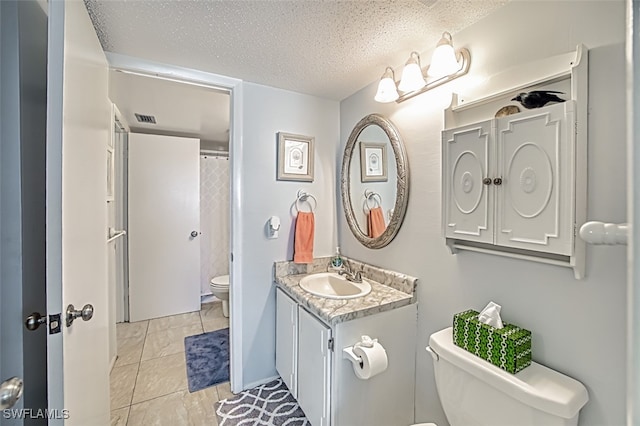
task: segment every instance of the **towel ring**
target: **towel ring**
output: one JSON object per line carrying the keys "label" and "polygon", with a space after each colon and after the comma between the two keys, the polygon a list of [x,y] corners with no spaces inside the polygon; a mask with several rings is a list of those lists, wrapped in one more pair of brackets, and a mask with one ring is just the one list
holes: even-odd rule
{"label": "towel ring", "polygon": [[[376,192],[368,190],[365,190],[364,194],[365,198],[363,205],[363,209],[366,215],[372,209],[376,207],[382,207],[382,200],[380,195]],[[370,200],[372,200],[374,204],[370,207],[369,203]]]}
{"label": "towel ring", "polygon": [[[307,193],[303,190],[299,190],[297,194],[297,196],[296,200],[294,204],[297,212],[300,212],[300,209],[298,207],[298,203],[301,202],[306,202],[308,203],[310,208],[310,212],[313,213],[317,207],[318,203],[317,199],[312,195]],[[309,200],[309,198],[313,199],[314,203],[313,205]]]}

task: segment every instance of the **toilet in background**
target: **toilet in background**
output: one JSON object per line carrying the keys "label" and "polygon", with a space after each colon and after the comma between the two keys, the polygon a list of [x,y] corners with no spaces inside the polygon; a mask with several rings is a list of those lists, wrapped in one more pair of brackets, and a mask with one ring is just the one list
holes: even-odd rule
{"label": "toilet in background", "polygon": [[[453,343],[452,326],[431,335],[427,349],[433,359],[436,387],[443,409],[451,426],[539,426],[575,426],[578,422],[579,410],[588,402],[588,393],[583,384],[574,379],[534,362],[529,366],[515,375],[506,372],[459,347]],[[432,422],[413,426],[435,426]]]}
{"label": "toilet in background", "polygon": [[211,279],[210,287],[213,295],[222,301],[223,314],[227,319],[229,316],[229,307],[228,303],[229,297],[229,275],[224,275],[222,276],[218,276]]}

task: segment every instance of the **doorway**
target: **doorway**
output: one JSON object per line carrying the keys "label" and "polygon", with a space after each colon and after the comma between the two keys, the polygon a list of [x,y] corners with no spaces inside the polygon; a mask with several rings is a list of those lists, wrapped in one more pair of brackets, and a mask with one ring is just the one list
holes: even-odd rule
{"label": "doorway", "polygon": [[[191,294],[183,305],[194,309],[193,293],[197,291],[198,297],[211,295],[210,283],[212,279],[229,275],[229,221],[230,205],[229,155],[230,91],[211,86],[189,84],[184,82],[113,69],[110,72],[110,96],[122,120],[128,125],[127,150],[128,163],[124,170],[126,185],[118,189],[133,191],[125,200],[130,199],[128,205],[119,209],[128,220],[128,227],[138,228],[128,238],[130,259],[128,291],[123,285],[118,286],[117,303],[117,321],[147,319],[181,313],[190,310],[170,303],[153,303],[154,308],[146,308],[146,300],[154,301],[161,287],[167,299],[182,300],[182,294],[168,281],[177,281],[195,272],[187,264],[196,262],[200,282],[196,288],[191,283],[192,279],[182,279],[181,291]],[[148,254],[159,247],[170,243],[175,246],[186,244],[181,250],[154,258]],[[189,242],[180,238],[185,231],[176,229],[176,238],[170,242],[162,239],[180,225],[188,221]],[[179,175],[192,183],[178,191],[175,187]],[[199,219],[196,212],[182,206],[188,200],[197,209],[196,203],[200,200]],[[156,217],[172,207],[178,210],[163,220]],[[194,249],[199,244],[200,249],[180,261],[181,253]],[[150,206],[153,201],[160,202],[160,198],[164,200],[166,208]],[[146,270],[165,268],[148,278]],[[179,201],[180,208],[173,207],[171,200]],[[175,170],[179,157],[184,166]],[[200,167],[200,174],[192,175],[191,171]],[[177,272],[172,280],[167,278],[172,271]],[[164,266],[172,262],[176,264],[173,269]],[[172,197],[163,196],[165,192],[174,192]],[[115,129],[117,136],[122,136],[121,129]],[[161,150],[172,150],[163,156]],[[142,220],[131,222],[132,217]],[[178,223],[172,224],[174,215]],[[168,173],[180,173],[172,177]],[[139,237],[144,231],[146,238]],[[194,260],[200,255],[201,261]]]}
{"label": "doorway", "polygon": [[[234,165],[234,150],[239,149],[241,130],[241,82],[235,79],[163,65],[147,62],[137,59],[106,53],[111,67],[110,73],[126,74],[151,80],[159,80],[226,94],[228,102],[226,107],[229,115],[228,122],[225,132],[226,144],[214,139],[203,139],[203,155],[217,157],[217,161],[223,161],[228,164],[229,184],[229,202],[228,215],[229,239],[226,249],[228,255],[227,262],[228,272],[231,277],[230,314],[229,322],[231,326],[230,340],[231,354],[231,388],[235,393],[243,389],[241,365],[242,358],[241,319],[241,271],[234,270],[231,260],[234,239],[239,240],[240,232],[237,220],[233,220],[234,214],[238,215],[239,197],[237,191],[237,184],[240,180],[239,171]],[[194,135],[181,129],[173,130],[173,135],[186,136]],[[112,100],[122,109],[122,102],[118,102],[112,95]],[[134,91],[130,90],[125,94],[130,98]],[[127,114],[121,111],[125,118]],[[131,124],[127,119],[127,124]]]}

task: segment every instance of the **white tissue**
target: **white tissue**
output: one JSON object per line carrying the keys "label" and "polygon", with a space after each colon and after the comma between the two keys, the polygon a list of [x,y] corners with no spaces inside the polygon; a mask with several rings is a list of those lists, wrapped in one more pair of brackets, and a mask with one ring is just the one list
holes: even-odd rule
{"label": "white tissue", "polygon": [[480,313],[478,317],[478,321],[491,326],[495,328],[500,329],[504,327],[501,319],[500,314],[501,306],[491,301]]}

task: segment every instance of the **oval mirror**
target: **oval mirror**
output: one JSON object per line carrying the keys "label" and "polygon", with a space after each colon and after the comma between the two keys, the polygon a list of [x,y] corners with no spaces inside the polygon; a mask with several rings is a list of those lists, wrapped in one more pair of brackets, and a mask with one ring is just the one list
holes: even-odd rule
{"label": "oval mirror", "polygon": [[349,137],[344,152],[341,176],[341,194],[347,222],[354,236],[366,247],[374,249],[383,247],[391,242],[399,230],[406,212],[409,185],[408,164],[404,147],[399,133],[390,121],[378,114],[369,114],[356,124]]}

